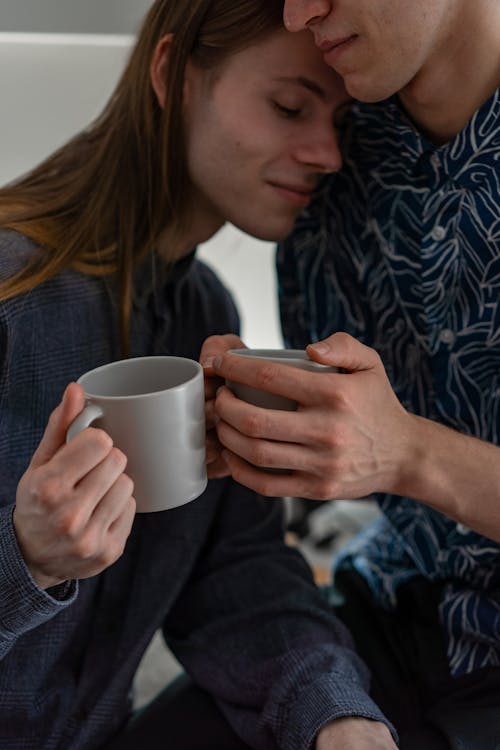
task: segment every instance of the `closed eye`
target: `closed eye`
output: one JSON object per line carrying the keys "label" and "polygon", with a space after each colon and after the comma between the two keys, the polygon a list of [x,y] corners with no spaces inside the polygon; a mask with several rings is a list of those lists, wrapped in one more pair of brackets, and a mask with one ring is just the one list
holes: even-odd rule
{"label": "closed eye", "polygon": [[287,107],[283,105],[276,101],[274,101],[273,104],[280,114],[286,118],[291,119],[300,116],[301,112],[301,108],[293,108]]}

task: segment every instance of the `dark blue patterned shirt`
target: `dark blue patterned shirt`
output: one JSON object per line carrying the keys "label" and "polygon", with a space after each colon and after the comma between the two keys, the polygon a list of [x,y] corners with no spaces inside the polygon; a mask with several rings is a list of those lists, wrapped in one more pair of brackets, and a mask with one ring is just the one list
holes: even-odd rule
{"label": "dark blue patterned shirt", "polygon": [[[474,116],[465,129],[445,146],[436,148],[413,127],[394,99],[374,105],[356,105],[343,134],[345,166],[342,172],[328,179],[309,210],[304,213],[290,239],[277,250],[281,313],[286,344],[296,348],[344,330],[379,352],[398,398],[409,411],[495,444],[500,445],[500,94],[498,90]],[[382,604],[390,608],[395,602],[398,585],[416,576],[443,582],[440,611],[452,674],[459,675],[487,665],[500,665],[500,545],[472,532],[411,499],[385,495],[377,497],[384,516],[351,544],[337,564],[351,563],[363,575]]]}

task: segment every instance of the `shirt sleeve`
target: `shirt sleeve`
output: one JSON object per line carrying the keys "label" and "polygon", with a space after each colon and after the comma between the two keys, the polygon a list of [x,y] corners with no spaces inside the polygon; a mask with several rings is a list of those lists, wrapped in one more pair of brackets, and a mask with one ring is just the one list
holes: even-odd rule
{"label": "shirt sleeve", "polygon": [[[15,310],[19,310],[20,305],[8,302],[0,304],[0,483],[2,490],[0,501],[0,659],[4,658],[23,634],[39,626],[73,603],[78,594],[78,585],[75,580],[46,591],[40,588],[33,578],[24,560],[18,544],[13,521],[13,514],[17,481],[26,468],[35,445],[39,439],[38,432],[43,429],[44,409],[35,410],[36,397],[33,391],[32,366],[30,343],[35,334],[25,323],[25,318],[18,325]],[[35,312],[27,318],[31,321],[36,313],[36,306],[33,302]],[[33,419],[32,411],[36,411],[37,420]],[[33,425],[33,421],[40,422],[40,427]],[[0,268],[0,278],[4,275]],[[23,396],[18,395],[18,388]]]}
{"label": "shirt sleeve", "polygon": [[0,508],[0,659],[4,658],[21,635],[45,622],[73,603],[77,596],[79,586],[75,580],[54,588],[49,592],[42,589],[37,585],[23,559],[17,541],[12,520],[13,505]]}
{"label": "shirt sleeve", "polygon": [[261,498],[228,479],[226,483],[223,505],[212,533],[211,542],[165,624],[164,633],[169,646],[194,680],[213,695],[237,732],[250,746],[263,749],[304,750],[312,747],[318,731],[329,721],[346,716],[360,716],[386,723],[396,737],[395,731],[369,696],[369,672],[355,652],[352,640],[347,630],[335,616],[313,580],[310,570],[302,556],[283,542],[282,501]]}

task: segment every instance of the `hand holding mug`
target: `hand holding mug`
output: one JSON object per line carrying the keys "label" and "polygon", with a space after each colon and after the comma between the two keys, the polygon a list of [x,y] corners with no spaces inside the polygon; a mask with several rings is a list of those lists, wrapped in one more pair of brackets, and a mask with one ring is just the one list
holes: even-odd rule
{"label": "hand holding mug", "polygon": [[[398,492],[404,485],[412,451],[413,416],[404,410],[392,389],[379,356],[375,351],[346,334],[338,333],[317,344],[307,347],[307,355],[317,363],[339,368],[340,372],[320,373],[304,371],[277,363],[226,354],[215,358],[212,364],[214,374],[231,382],[238,382],[279,395],[297,402],[297,410],[292,412],[273,410],[254,406],[239,399],[226,386],[218,390],[215,406],[218,439],[225,448],[223,457],[236,481],[266,496],[295,496],[320,500],[363,497],[377,491]],[[287,470],[287,474],[270,474],[261,468],[278,468]]]}
{"label": "hand holding mug", "polygon": [[207,484],[205,449],[205,424],[203,371],[199,363],[185,357],[169,356],[150,356],[125,359],[103,365],[83,374],[78,381],[84,387],[87,405],[69,427],[68,441],[91,424],[103,429],[127,457],[127,470],[134,483],[134,493],[138,513],[164,511],[186,504],[203,494]]}
{"label": "hand holding mug", "polygon": [[133,497],[133,483],[125,472],[127,460],[124,454],[114,446],[110,437],[100,429],[88,428],[67,444],[66,431],[84,405],[84,393],[82,387],[74,383],[68,386],[61,402],[52,414],[41,442],[18,486],[14,516],[14,526],[19,545],[26,563],[39,586],[46,589],[67,580],[90,577],[107,568],[121,556],[135,516],[135,501]]}

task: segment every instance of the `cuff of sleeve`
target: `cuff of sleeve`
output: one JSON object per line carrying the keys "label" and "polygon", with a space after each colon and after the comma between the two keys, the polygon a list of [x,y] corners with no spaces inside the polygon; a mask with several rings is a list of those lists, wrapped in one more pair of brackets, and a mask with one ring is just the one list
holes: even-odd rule
{"label": "cuff of sleeve", "polygon": [[279,739],[278,746],[292,750],[313,750],[317,735],[324,726],[334,720],[351,716],[356,716],[384,723],[390,731],[396,743],[398,742],[397,732],[378,707],[359,684],[346,682],[345,676],[331,673],[304,687],[291,703],[282,707],[282,717],[278,724],[283,728]]}
{"label": "cuff of sleeve", "polygon": [[78,593],[78,581],[67,582],[55,597],[37,585],[25,563],[19,548],[13,524],[12,516],[14,506],[0,507],[0,637],[6,639],[14,639],[45,622],[74,602]]}

